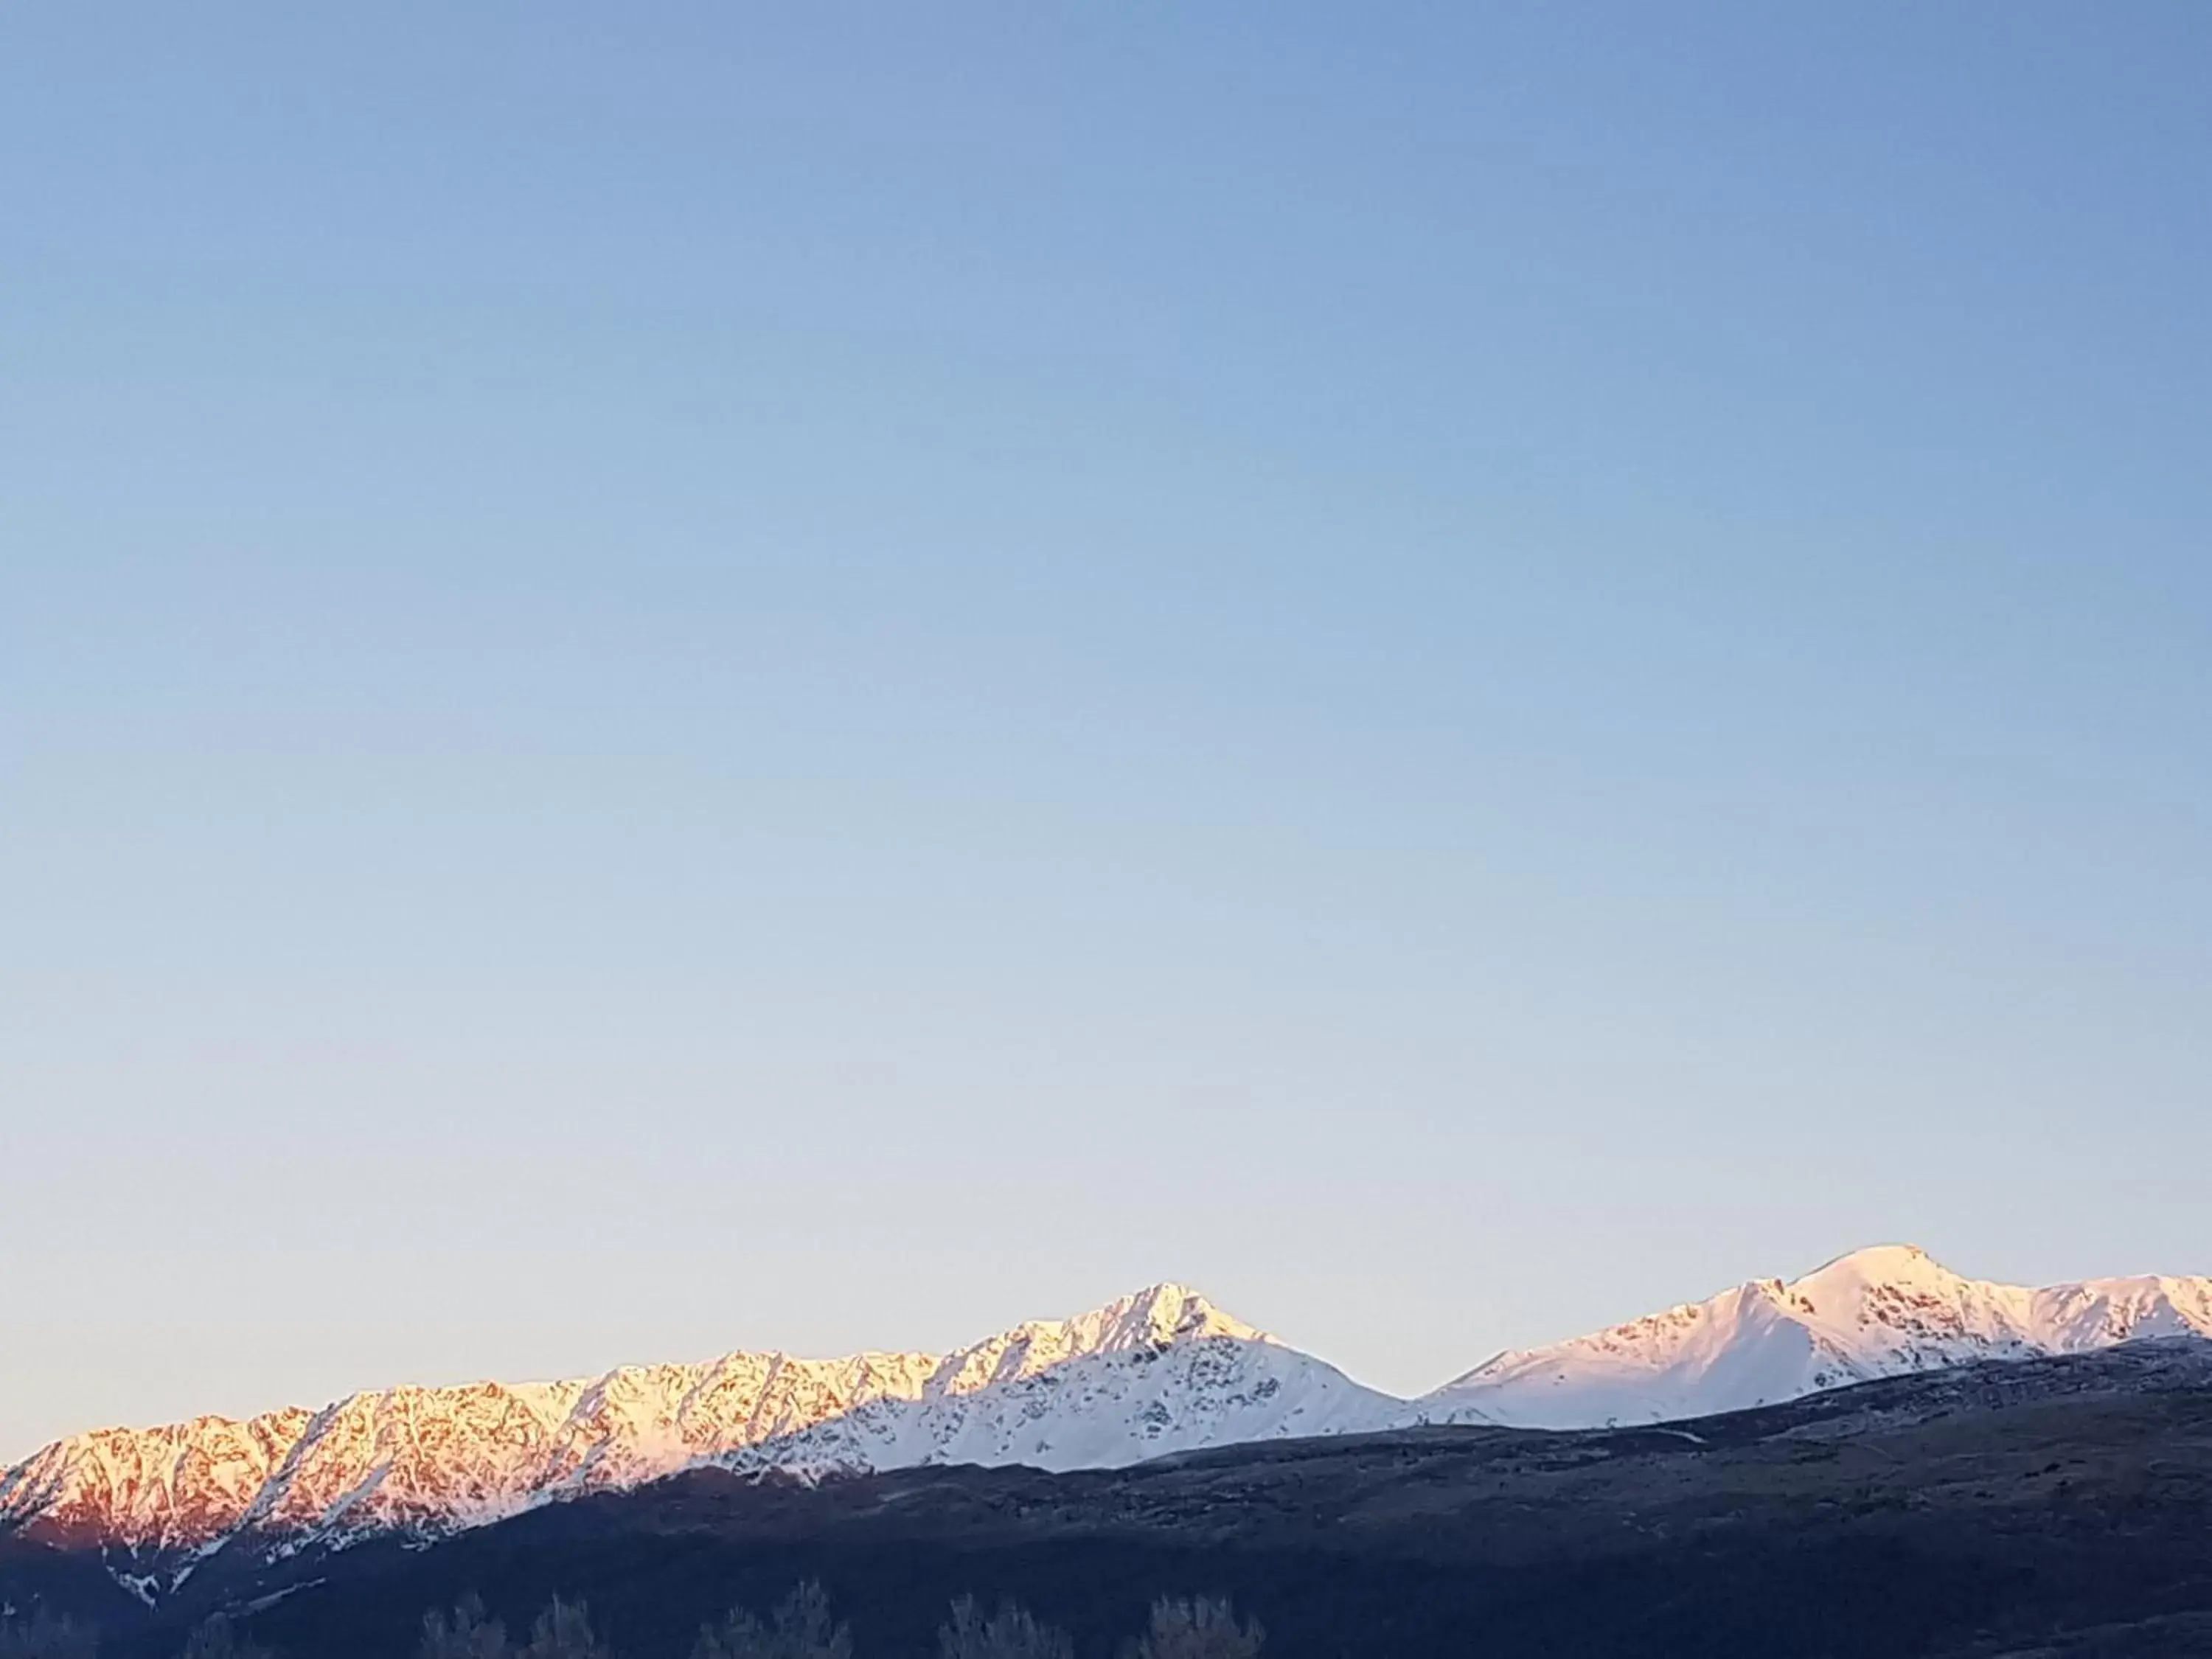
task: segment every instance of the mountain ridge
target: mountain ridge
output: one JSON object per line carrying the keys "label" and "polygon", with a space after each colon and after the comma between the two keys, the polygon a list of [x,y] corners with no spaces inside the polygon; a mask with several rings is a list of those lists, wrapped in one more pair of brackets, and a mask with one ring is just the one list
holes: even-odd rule
{"label": "mountain ridge", "polygon": [[[106,1428],[60,1439],[0,1474],[0,1528],[69,1547],[95,1547],[143,1598],[170,1593],[217,1550],[245,1547],[272,1559],[391,1532],[431,1537],[494,1521],[545,1501],[635,1485],[702,1464],[802,1473],[951,1461],[1108,1467],[1161,1451],[1368,1422],[1395,1403],[1222,1311],[1188,1287],[1164,1282],[1068,1320],[1027,1322],[948,1354],[868,1352],[824,1360],[739,1350],[700,1363],[618,1367],[598,1376],[519,1384],[406,1385],[348,1395],[315,1411],[291,1406],[243,1420],[209,1416],[149,1429]],[[1053,1446],[1072,1419],[1091,1431],[1070,1451]]]}
{"label": "mountain ridge", "polygon": [[1964,1279],[1911,1245],[1852,1251],[1795,1280],[1752,1279],[1707,1298],[1553,1345],[1505,1352],[1410,1401],[1379,1392],[1224,1311],[1188,1286],[1164,1281],[1066,1320],[1030,1320],[944,1355],[874,1351],[823,1360],[742,1349],[692,1364],[621,1366],[595,1376],[512,1384],[492,1382],[355,1392],[321,1407],[67,1436],[0,1473],[0,1533],[99,1553],[112,1575],[149,1603],[173,1593],[210,1557],[228,1551],[269,1561],[386,1535],[443,1537],[562,1498],[637,1486],[694,1468],[820,1476],[953,1463],[1026,1465],[1050,1471],[1119,1468],[1172,1452],[1429,1424],[1568,1430],[1662,1421],[1778,1402],[1857,1382],[1987,1361],[2080,1352],[2144,1336],[2212,1337],[2212,1279],[2088,1279],[2037,1289]]}

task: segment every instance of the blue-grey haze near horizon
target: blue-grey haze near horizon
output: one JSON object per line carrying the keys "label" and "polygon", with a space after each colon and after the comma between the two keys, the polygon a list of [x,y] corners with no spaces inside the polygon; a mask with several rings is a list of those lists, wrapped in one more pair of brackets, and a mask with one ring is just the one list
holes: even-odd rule
{"label": "blue-grey haze near horizon", "polygon": [[1418,1389],[1484,1358],[1893,1237],[1993,1278],[2212,1269],[2203,1178],[2212,1146],[2212,11],[2198,4],[1867,6],[242,4],[11,5],[0,30],[0,1457],[91,1423],[246,1411],[398,1380],[569,1373],[736,1347],[940,1346],[1172,1276],[1378,1385]]}

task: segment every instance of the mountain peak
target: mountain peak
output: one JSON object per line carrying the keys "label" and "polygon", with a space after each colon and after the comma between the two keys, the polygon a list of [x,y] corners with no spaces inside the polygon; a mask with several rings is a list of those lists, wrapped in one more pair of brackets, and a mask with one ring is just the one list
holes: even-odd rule
{"label": "mountain peak", "polygon": [[1174,1341],[1223,1335],[1242,1340],[1270,1340],[1265,1334],[1228,1314],[1192,1287],[1172,1281],[1162,1281],[1133,1292],[1065,1323],[1097,1333],[1095,1346],[1109,1351],[1143,1343],[1158,1346]]}
{"label": "mountain peak", "polygon": [[1866,1281],[1934,1278],[1957,1279],[1960,1276],[1935,1261],[1923,1247],[1910,1243],[1884,1243],[1864,1247],[1835,1258],[1796,1282],[1802,1285],[1814,1280],[1848,1278]]}

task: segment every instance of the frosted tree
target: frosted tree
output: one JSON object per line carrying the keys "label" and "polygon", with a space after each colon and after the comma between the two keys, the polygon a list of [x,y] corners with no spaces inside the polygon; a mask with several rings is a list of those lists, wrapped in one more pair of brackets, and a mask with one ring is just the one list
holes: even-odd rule
{"label": "frosted tree", "polygon": [[64,1616],[57,1616],[43,1609],[26,1619],[0,1619],[0,1659],[94,1659],[98,1644],[92,1631]]}
{"label": "frosted tree", "polygon": [[611,1659],[608,1650],[592,1632],[585,1602],[567,1602],[556,1596],[534,1621],[529,1643],[521,1650],[520,1659]]}
{"label": "frosted tree", "polygon": [[182,1650],[182,1659],[273,1659],[269,1649],[238,1634],[228,1618],[219,1613],[204,1621],[191,1632]]}
{"label": "frosted tree", "polygon": [[853,1659],[849,1626],[833,1620],[827,1596],[817,1582],[807,1581],[796,1587],[764,1622],[744,1607],[732,1608],[720,1623],[703,1626],[693,1650],[693,1659]]}
{"label": "frosted tree", "polygon": [[1146,1632],[1128,1646],[1126,1659],[1256,1659],[1264,1638],[1264,1630],[1256,1619],[1240,1625],[1231,1602],[1223,1597],[1163,1598],[1152,1603]]}
{"label": "frosted tree", "polygon": [[986,1619],[972,1596],[963,1596],[952,1604],[950,1620],[939,1631],[939,1659],[1073,1659],[1072,1641],[1063,1631],[1040,1623],[1027,1609],[1010,1601],[1002,1601],[997,1612]]}
{"label": "frosted tree", "polygon": [[482,1599],[471,1593],[454,1607],[450,1617],[434,1610],[424,1617],[422,1632],[417,1650],[418,1659],[507,1659],[509,1650],[503,1623],[487,1617]]}

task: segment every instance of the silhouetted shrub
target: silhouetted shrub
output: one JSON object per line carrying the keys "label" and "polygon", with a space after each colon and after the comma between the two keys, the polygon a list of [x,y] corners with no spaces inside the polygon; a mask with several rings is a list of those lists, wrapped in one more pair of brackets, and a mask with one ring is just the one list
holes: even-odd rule
{"label": "silhouetted shrub", "polygon": [[454,1607],[450,1617],[434,1610],[424,1616],[422,1638],[418,1645],[418,1659],[506,1659],[509,1651],[504,1626],[499,1620],[487,1618],[482,1600],[471,1593]]}
{"label": "silhouetted shrub", "polygon": [[1126,1649],[1125,1659],[1255,1659],[1264,1641],[1264,1630],[1256,1619],[1241,1626],[1229,1601],[1219,1597],[1163,1598],[1153,1602],[1146,1632]]}
{"label": "silhouetted shrub", "polygon": [[608,1650],[592,1632],[585,1602],[566,1602],[556,1596],[534,1622],[529,1643],[521,1650],[521,1659],[612,1659]]}
{"label": "silhouetted shrub", "polygon": [[693,1651],[693,1659],[852,1659],[852,1641],[848,1625],[833,1622],[827,1596],[817,1582],[809,1581],[798,1585],[764,1622],[743,1607],[732,1608],[720,1624],[703,1626]]}
{"label": "silhouetted shrub", "polygon": [[987,1619],[981,1615],[972,1595],[961,1597],[951,1605],[950,1622],[940,1627],[939,1638],[939,1659],[1073,1659],[1072,1641],[1063,1631],[1042,1624],[1025,1608],[1010,1601],[1002,1601],[997,1612]]}

